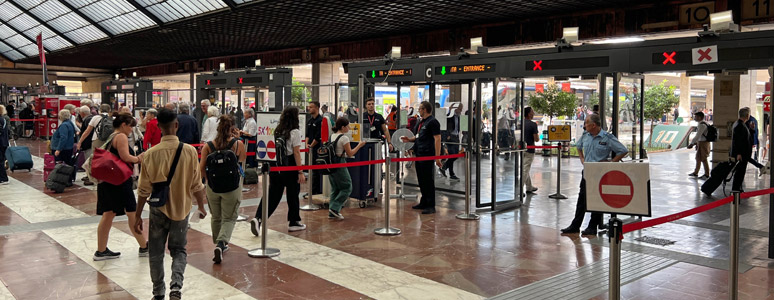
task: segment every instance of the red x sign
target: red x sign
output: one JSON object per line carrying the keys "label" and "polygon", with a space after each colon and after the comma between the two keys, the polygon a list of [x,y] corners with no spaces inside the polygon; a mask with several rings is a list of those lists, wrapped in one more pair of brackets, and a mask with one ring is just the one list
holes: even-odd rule
{"label": "red x sign", "polygon": [[664,55],[665,59],[663,62],[663,65],[667,65],[668,63],[675,64],[676,64],[676,61],[674,59],[676,52],[672,51],[671,54],[666,53],[668,52],[663,52],[663,57]]}
{"label": "red x sign", "polygon": [[542,61],[542,60],[538,61],[533,61],[534,67],[533,65],[533,70],[543,70],[542,65],[541,67]]}
{"label": "red x sign", "polygon": [[705,60],[710,61],[712,60],[712,57],[709,55],[712,49],[711,48],[707,48],[703,50],[699,48],[698,52],[700,56],[698,60],[700,62]]}
{"label": "red x sign", "polygon": [[206,80],[206,85],[211,85],[211,80]]}
{"label": "red x sign", "polygon": [[243,84],[243,78],[238,78],[238,82],[239,84]]}

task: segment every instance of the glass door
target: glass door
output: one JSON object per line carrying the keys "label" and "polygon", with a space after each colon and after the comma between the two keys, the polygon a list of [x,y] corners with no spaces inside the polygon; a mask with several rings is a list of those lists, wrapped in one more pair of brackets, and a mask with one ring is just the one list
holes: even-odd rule
{"label": "glass door", "polygon": [[633,159],[638,158],[638,152],[641,159],[642,155],[642,135],[643,127],[641,111],[642,107],[643,92],[642,87],[645,76],[633,74],[621,74],[620,78],[617,84],[617,99],[616,99],[618,110],[618,131],[616,135],[621,142],[629,149],[629,156]]}

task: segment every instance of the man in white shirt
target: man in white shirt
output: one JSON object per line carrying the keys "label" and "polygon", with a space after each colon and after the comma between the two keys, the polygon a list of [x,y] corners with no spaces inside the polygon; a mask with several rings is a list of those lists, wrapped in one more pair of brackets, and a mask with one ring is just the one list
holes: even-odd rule
{"label": "man in white shirt", "polygon": [[[256,137],[258,129],[257,123],[254,118],[256,114],[252,108],[248,108],[243,113],[245,121],[243,127],[243,128],[240,132],[241,137],[244,141],[245,145],[247,145],[247,153],[256,153]],[[257,167],[256,155],[247,155],[246,165],[249,167]]]}
{"label": "man in white shirt", "polygon": [[[698,122],[696,135],[688,146],[690,150],[693,146],[697,146],[695,158],[696,164],[694,171],[688,174],[691,177],[697,177],[700,179],[708,179],[710,172],[708,161],[708,157],[710,152],[710,143],[706,137],[708,126],[706,122],[704,122],[704,116],[703,112],[698,112],[694,114],[694,120]],[[704,166],[705,173],[700,177],[698,177],[698,173],[702,165]]]}

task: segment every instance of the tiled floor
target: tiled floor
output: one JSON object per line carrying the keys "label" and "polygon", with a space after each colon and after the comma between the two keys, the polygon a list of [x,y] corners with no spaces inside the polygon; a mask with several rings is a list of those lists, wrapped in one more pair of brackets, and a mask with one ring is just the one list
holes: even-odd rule
{"label": "tiled floor", "polygon": [[[283,203],[268,222],[268,244],[283,251],[280,256],[270,259],[249,258],[245,252],[260,245],[260,239],[251,235],[247,223],[238,223],[223,264],[213,265],[209,218],[192,224],[188,234],[188,265],[184,297],[191,299],[479,299],[493,296],[575,270],[608,257],[607,239],[603,237],[563,236],[557,230],[568,225],[574,211],[582,167],[576,159],[564,159],[562,169],[562,192],[570,199],[557,201],[546,197],[555,191],[555,158],[536,157],[533,167],[533,180],[539,189],[537,195],[527,197],[520,208],[494,213],[482,213],[479,221],[464,221],[454,218],[464,207],[463,197],[453,193],[438,193],[438,214],[422,215],[410,208],[414,201],[392,201],[391,224],[403,231],[401,235],[389,237],[373,235],[373,230],[384,225],[382,202],[367,208],[345,208],[343,221],[329,220],[326,211],[301,212],[302,218],[308,229],[300,232],[287,232],[286,207]],[[0,228],[62,220],[80,221],[36,231],[19,231],[0,236],[0,278],[6,289],[0,288],[0,299],[150,299],[150,282],[146,258],[137,258],[137,243],[130,237],[126,221],[117,221],[111,235],[110,248],[124,253],[122,259],[94,263],[90,257],[96,247],[96,222],[90,218],[96,210],[96,193],[93,187],[73,186],[61,195],[43,190],[42,174],[39,164],[33,172],[19,171],[12,174],[13,184],[0,187]],[[623,246],[625,250],[674,259],[680,262],[643,277],[622,287],[622,297],[628,299],[660,298],[667,299],[720,299],[727,298],[728,206],[670,223],[627,234]],[[743,201],[741,207],[742,223],[740,255],[740,297],[744,299],[774,299],[774,261],[767,258],[768,198],[760,197]],[[697,190],[701,182],[684,176],[693,168],[692,152],[677,151],[651,155],[652,207],[654,217],[674,213],[713,201]],[[482,199],[489,202],[490,182],[498,182],[498,197],[513,196],[513,166],[499,157],[498,172],[491,177],[487,158],[482,162]],[[254,215],[261,185],[251,185],[244,195],[242,214]],[[750,170],[746,184],[748,190],[763,188],[768,178]],[[642,236],[673,240],[673,245],[661,246],[634,241]],[[440,177],[435,180],[440,188],[462,190],[462,184]],[[44,147],[41,142],[25,142],[39,158]],[[407,169],[407,182],[415,182],[414,169]],[[584,282],[575,282],[558,288],[581,288]],[[458,176],[465,174],[460,161],[457,167]],[[601,291],[597,298],[608,298]]]}

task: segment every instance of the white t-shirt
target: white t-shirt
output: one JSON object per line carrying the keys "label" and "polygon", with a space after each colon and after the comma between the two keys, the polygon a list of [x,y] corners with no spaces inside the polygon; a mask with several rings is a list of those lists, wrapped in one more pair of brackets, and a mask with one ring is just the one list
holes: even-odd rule
{"label": "white t-shirt", "polygon": [[98,135],[97,131],[99,123],[101,120],[103,116],[103,114],[99,114],[101,115],[94,115],[88,125],[93,127],[94,134],[92,136],[92,140],[94,141],[98,140]]}
{"label": "white t-shirt", "polygon": [[296,145],[297,146],[301,147],[302,145],[301,133],[299,129],[292,129],[290,133],[290,138],[286,143],[286,148],[287,154],[292,155],[293,153],[293,149]]}
{"label": "white t-shirt", "polygon": [[345,145],[350,143],[350,139],[348,135],[341,133],[333,133],[331,137],[331,141],[335,141],[338,137],[338,136],[342,136],[341,137],[338,141],[334,147],[336,156],[338,157],[342,157],[344,153]]}
{"label": "white t-shirt", "polygon": [[252,118],[248,118],[245,122],[244,127],[243,125],[243,130],[253,137],[257,135],[258,129],[256,121]]}
{"label": "white t-shirt", "polygon": [[212,141],[216,138],[217,134],[218,118],[216,117],[209,117],[205,122],[203,128],[201,141],[206,142]]}

